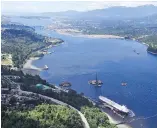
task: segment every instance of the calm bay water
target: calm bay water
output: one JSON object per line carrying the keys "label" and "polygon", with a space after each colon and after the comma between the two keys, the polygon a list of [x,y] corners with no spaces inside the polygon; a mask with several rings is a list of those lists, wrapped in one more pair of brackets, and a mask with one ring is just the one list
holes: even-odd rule
{"label": "calm bay water", "polygon": [[[121,104],[123,104],[135,112],[136,116],[147,117],[152,115],[157,114],[157,57],[147,54],[145,46],[139,43],[133,41],[129,41],[113,39],[93,39],[76,37],[66,36],[60,35],[50,31],[47,31],[46,36],[48,32],[48,34],[53,37],[58,37],[64,39],[65,43],[57,47],[52,48],[48,51],[55,51],[53,54],[47,55],[34,63],[36,66],[41,67],[47,64],[50,70],[41,72],[40,76],[45,79],[49,82],[58,84],[64,81],[68,81],[72,83],[72,88],[79,92],[83,92],[85,95],[94,99],[97,99],[99,95],[105,96]],[[137,122],[145,125],[139,125],[143,127],[156,128],[157,126],[157,117],[140,122]],[[98,74],[98,78],[102,80],[104,84],[101,88],[94,87],[88,84],[89,80],[95,79],[95,75],[96,71]],[[126,82],[129,84],[126,86],[121,86],[121,82]],[[132,50],[136,49],[140,54],[138,55]],[[136,124],[137,128],[140,126]]]}
{"label": "calm bay water", "polygon": [[[94,99],[97,99],[99,95],[105,96],[121,104],[126,105],[129,109],[133,110],[137,117],[148,117],[157,114],[157,57],[149,54],[146,51],[146,46],[134,41],[130,41],[114,39],[97,39],[78,37],[67,36],[58,34],[52,31],[45,30],[41,30],[37,29],[37,32],[48,36],[60,38],[64,40],[65,42],[59,46],[49,49],[49,51],[54,51],[54,53],[45,56],[39,60],[35,61],[34,64],[39,67],[43,67],[45,64],[49,66],[49,70],[41,72],[40,76],[44,79],[51,83],[59,84],[59,83],[64,81],[68,81],[72,83],[72,88],[78,92],[78,93],[83,92],[87,96]],[[145,120],[137,121],[132,125],[138,128],[157,128],[157,117],[156,117]],[[95,74],[97,71],[98,77],[104,83],[102,87],[98,88],[88,84],[89,80],[95,79]],[[127,86],[121,86],[121,82],[127,82]],[[29,25],[35,25],[30,19]],[[138,55],[133,51],[134,49],[141,54]]]}

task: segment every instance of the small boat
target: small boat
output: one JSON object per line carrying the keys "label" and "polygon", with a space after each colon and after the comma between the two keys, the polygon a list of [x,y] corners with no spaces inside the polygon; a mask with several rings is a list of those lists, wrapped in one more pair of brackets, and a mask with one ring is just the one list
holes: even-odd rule
{"label": "small boat", "polygon": [[44,70],[48,70],[48,66],[46,64],[44,67]]}
{"label": "small boat", "polygon": [[43,52],[47,52],[47,50],[43,50]]}
{"label": "small boat", "polygon": [[128,84],[124,82],[120,84],[123,86],[126,86]]}

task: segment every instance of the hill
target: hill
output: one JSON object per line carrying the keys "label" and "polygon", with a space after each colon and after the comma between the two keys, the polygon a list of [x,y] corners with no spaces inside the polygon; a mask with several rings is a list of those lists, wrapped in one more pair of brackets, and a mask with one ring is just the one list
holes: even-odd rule
{"label": "hill", "polygon": [[14,127],[19,128],[17,127],[24,128],[83,128],[83,125],[80,117],[78,113],[70,108],[59,105],[54,105],[44,104],[37,106],[31,110],[27,110],[22,112],[18,111],[6,111],[2,110],[2,128],[12,128]]}
{"label": "hill", "polygon": [[145,6],[129,7],[121,6],[117,6],[101,9],[94,10],[85,12],[79,12],[71,10],[63,12],[56,12],[50,13],[52,12],[42,13],[42,15],[47,16],[68,17],[66,18],[73,19],[91,19],[89,20],[94,19],[92,20],[113,19],[111,20],[116,19],[127,19],[143,17],[154,14],[157,14],[157,6],[151,5],[143,5]]}
{"label": "hill", "polygon": [[7,53],[12,55],[12,57],[14,64],[15,67],[22,67],[22,65],[25,61],[27,59],[34,53],[41,49],[46,48],[54,44],[54,45],[57,43],[61,43],[64,41],[60,39],[57,40],[40,35],[36,33],[35,33],[34,29],[28,26],[12,24],[2,24],[2,29],[1,33],[2,39],[2,46],[1,44],[2,49],[2,53]]}

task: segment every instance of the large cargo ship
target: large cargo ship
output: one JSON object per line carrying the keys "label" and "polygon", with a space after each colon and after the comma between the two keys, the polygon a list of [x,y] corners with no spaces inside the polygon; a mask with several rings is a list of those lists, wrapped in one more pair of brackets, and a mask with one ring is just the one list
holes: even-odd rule
{"label": "large cargo ship", "polygon": [[125,106],[123,105],[121,105],[105,97],[101,96],[99,96],[99,100],[103,103],[104,106],[109,108],[115,112],[119,113],[117,114],[128,115],[132,117],[136,115],[129,109]]}

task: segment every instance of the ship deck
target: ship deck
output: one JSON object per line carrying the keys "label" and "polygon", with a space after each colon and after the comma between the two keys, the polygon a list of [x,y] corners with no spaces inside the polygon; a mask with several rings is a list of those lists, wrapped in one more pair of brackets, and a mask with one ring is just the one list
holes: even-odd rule
{"label": "ship deck", "polygon": [[129,109],[125,106],[124,105],[120,105],[117,103],[105,97],[101,96],[99,96],[99,99],[104,102],[110,106],[115,108],[116,109],[125,113],[129,113]]}

